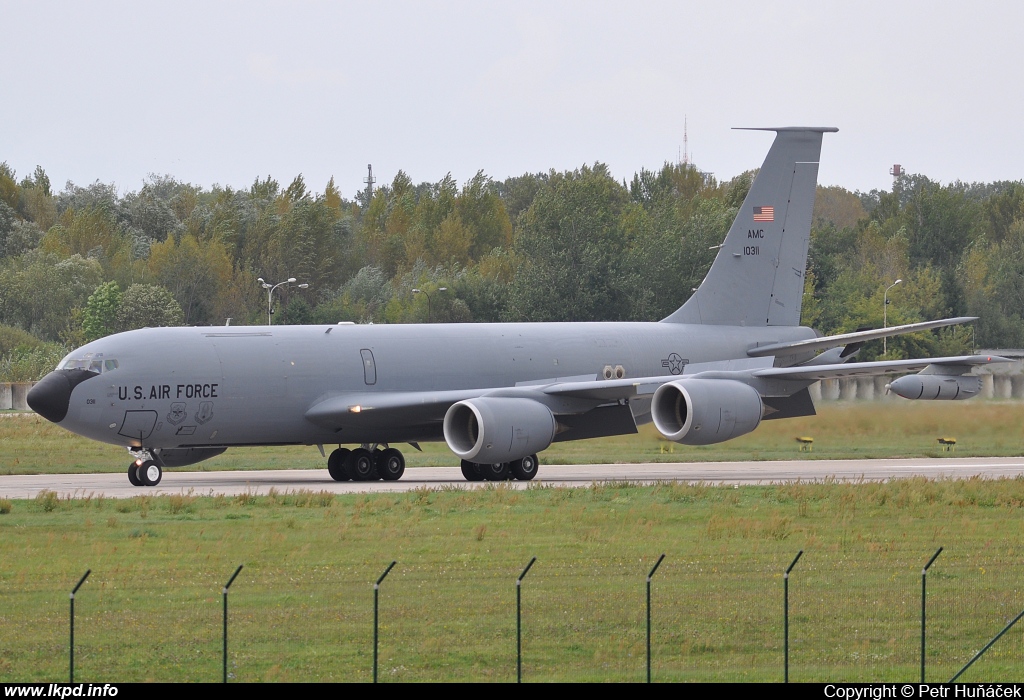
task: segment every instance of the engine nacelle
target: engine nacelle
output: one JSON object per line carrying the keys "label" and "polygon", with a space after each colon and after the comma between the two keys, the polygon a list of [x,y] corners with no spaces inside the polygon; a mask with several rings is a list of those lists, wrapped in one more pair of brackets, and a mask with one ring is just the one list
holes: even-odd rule
{"label": "engine nacelle", "polygon": [[449,408],[444,418],[443,429],[445,439],[451,451],[464,460],[485,464],[494,464],[513,461],[544,450],[552,443],[556,430],[556,421],[550,409],[539,402],[526,398],[481,397],[457,402]]}
{"label": "engine nacelle", "polygon": [[653,395],[651,414],[656,427],[667,439],[687,445],[705,445],[719,443],[751,432],[758,426],[763,416],[763,405],[759,393],[748,385],[733,380],[689,379],[662,384]]}
{"label": "engine nacelle", "polygon": [[981,376],[972,375],[913,374],[899,378],[889,383],[889,388],[896,394],[904,398],[915,400],[961,400],[970,398],[978,394],[981,389]]}

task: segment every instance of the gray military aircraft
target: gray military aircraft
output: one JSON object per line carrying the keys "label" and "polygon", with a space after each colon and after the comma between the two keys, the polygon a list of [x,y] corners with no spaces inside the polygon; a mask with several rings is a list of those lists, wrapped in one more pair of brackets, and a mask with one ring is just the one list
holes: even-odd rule
{"label": "gray military aircraft", "polygon": [[822,134],[836,128],[790,127],[773,129],[776,138],[704,282],[676,312],[659,322],[361,325],[149,328],[108,336],[73,351],[29,392],[28,404],[47,419],[85,437],[126,446],[135,458],[127,473],[133,485],[159,484],[163,468],[194,464],[237,446],[314,445],[339,445],[327,460],[330,476],[337,480],[400,479],[405,469],[404,455],[393,444],[444,440],[461,462],[466,480],[532,479],[538,473],[538,454],[556,441],[635,433],[639,424],[651,421],[666,438],[691,446],[718,443],[753,431],[764,420],[815,414],[808,387],[820,379],[915,372],[890,384],[896,394],[915,399],[964,399],[979,393],[980,378],[969,373],[973,366],[1006,360],[980,356],[856,363],[849,362],[864,341],[975,320],[961,317],[825,337],[799,323]]}

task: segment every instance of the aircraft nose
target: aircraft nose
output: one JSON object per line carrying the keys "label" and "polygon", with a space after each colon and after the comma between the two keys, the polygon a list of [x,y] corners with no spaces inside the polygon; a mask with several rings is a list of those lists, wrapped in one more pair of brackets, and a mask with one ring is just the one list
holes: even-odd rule
{"label": "aircraft nose", "polygon": [[59,423],[67,416],[72,391],[80,382],[98,374],[88,370],[77,369],[75,370],[59,370],[51,372],[36,384],[27,394],[27,403],[32,410],[54,423]]}

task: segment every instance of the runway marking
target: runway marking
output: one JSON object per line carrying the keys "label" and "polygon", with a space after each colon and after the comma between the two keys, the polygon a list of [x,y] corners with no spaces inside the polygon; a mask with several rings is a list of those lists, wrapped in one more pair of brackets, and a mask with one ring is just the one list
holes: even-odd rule
{"label": "runway marking", "polygon": [[[886,460],[825,460],[693,463],[657,463],[601,465],[542,465],[538,477],[532,482],[501,482],[510,488],[523,489],[534,485],[584,487],[597,483],[626,481],[641,484],[679,482],[727,485],[740,484],[747,485],[802,482],[819,482],[829,479],[845,482],[874,481],[916,477],[937,478],[1024,478],[1024,457],[1007,458],[930,458]],[[0,476],[0,498],[31,499],[44,490],[54,491],[62,497],[84,497],[127,498],[139,495],[175,495],[191,493],[198,496],[219,495],[231,496],[247,493],[266,495],[272,487],[280,493],[300,490],[345,493],[390,493],[410,491],[419,488],[486,488],[494,482],[465,482],[458,467],[408,468],[403,478],[396,482],[334,482],[325,469],[198,472],[166,470],[159,487],[131,487],[124,473],[31,475]]]}

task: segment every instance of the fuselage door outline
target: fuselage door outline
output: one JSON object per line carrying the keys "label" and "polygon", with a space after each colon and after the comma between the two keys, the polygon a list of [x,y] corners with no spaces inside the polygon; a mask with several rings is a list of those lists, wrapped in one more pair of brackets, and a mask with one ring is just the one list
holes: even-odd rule
{"label": "fuselage door outline", "polygon": [[361,349],[360,352],[362,358],[362,362],[364,374],[364,382],[368,385],[374,385],[376,382],[376,370],[374,358],[371,349]]}

